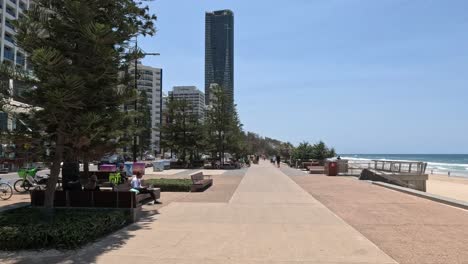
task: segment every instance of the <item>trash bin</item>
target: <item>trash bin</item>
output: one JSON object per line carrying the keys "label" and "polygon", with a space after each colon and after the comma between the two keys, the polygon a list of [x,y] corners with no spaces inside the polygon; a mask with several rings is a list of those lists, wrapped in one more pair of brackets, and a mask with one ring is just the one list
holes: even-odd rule
{"label": "trash bin", "polygon": [[116,170],[116,165],[114,164],[103,164],[99,166],[99,171],[111,172],[115,172]]}
{"label": "trash bin", "polygon": [[127,176],[130,177],[133,175],[133,162],[125,162],[124,165],[124,169],[126,173]]}
{"label": "trash bin", "polygon": [[164,170],[164,161],[154,161],[153,164],[153,172],[159,172]]}
{"label": "trash bin", "polygon": [[133,165],[133,174],[137,174],[135,173],[139,172],[143,175],[145,174],[145,170],[146,166],[145,165],[147,164],[140,162],[134,162]]}
{"label": "trash bin", "polygon": [[338,163],[334,161],[327,161],[325,165],[325,174],[328,176],[337,176],[338,174]]}
{"label": "trash bin", "polygon": [[164,167],[165,170],[169,170],[170,168],[170,166],[171,160],[165,160],[163,161]]}

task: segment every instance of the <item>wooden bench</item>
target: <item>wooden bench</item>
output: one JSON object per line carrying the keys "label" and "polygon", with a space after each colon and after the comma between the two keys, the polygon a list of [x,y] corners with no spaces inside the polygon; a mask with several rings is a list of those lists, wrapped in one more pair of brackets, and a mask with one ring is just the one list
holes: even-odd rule
{"label": "wooden bench", "polygon": [[192,182],[191,188],[191,192],[196,192],[203,191],[210,187],[213,183],[213,179],[205,179],[203,172],[197,172],[190,174],[190,175]]}

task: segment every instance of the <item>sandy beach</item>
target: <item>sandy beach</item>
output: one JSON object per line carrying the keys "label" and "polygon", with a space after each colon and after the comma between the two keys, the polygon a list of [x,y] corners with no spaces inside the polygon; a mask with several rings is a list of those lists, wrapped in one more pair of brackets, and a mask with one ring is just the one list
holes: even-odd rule
{"label": "sandy beach", "polygon": [[446,175],[437,175],[429,175],[429,179],[427,182],[427,192],[430,193],[455,199],[468,202],[468,178],[458,177],[449,177]]}

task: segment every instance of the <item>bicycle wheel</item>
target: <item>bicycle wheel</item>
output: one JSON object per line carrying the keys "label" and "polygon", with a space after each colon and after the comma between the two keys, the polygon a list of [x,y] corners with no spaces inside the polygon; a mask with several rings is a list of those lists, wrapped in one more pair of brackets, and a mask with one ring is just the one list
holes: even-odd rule
{"label": "bicycle wheel", "polygon": [[13,187],[12,189],[11,185],[4,183],[0,183],[0,199],[5,200],[7,200],[11,198],[13,194]]}
{"label": "bicycle wheel", "polygon": [[15,191],[21,193],[27,192],[32,187],[30,183],[27,181],[23,179],[20,179],[16,181],[13,186]]}

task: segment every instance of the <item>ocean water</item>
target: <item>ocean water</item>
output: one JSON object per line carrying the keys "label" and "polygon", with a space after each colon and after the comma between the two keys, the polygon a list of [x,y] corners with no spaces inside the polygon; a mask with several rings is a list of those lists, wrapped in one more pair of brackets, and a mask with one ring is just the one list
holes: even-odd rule
{"label": "ocean water", "polygon": [[340,156],[344,159],[357,160],[372,160],[376,159],[387,160],[414,161],[428,162],[426,173],[431,174],[431,172],[434,174],[443,174],[448,175],[449,171],[451,176],[459,176],[468,177],[468,154],[343,154]]}

